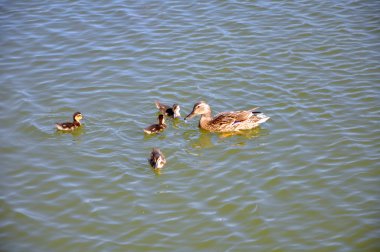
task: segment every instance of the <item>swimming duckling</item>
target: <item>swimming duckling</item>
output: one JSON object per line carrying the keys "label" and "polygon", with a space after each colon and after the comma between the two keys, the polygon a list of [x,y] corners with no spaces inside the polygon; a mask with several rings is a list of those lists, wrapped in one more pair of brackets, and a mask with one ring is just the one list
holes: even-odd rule
{"label": "swimming duckling", "polygon": [[83,115],[79,112],[75,112],[73,115],[73,122],[56,123],[56,126],[57,130],[66,131],[72,131],[81,126],[80,120],[83,119]]}
{"label": "swimming duckling", "polygon": [[156,101],[155,104],[157,108],[158,108],[161,113],[169,117],[176,118],[177,118],[181,117],[180,112],[180,106],[177,104],[173,104],[173,106],[171,107],[167,105],[163,104],[158,101]]}
{"label": "swimming duckling", "polygon": [[236,131],[252,129],[267,121],[267,120],[271,118],[260,112],[254,110],[258,108],[248,109],[250,110],[222,112],[218,114],[214,117],[212,116],[211,109],[209,105],[202,100],[194,105],[193,110],[185,119],[189,119],[197,115],[200,115],[199,127],[205,130],[213,132],[232,132]]}
{"label": "swimming duckling", "polygon": [[153,148],[149,161],[150,165],[155,169],[161,169],[166,163],[166,159],[162,152],[157,148]]}
{"label": "swimming duckling", "polygon": [[158,117],[158,124],[154,124],[144,129],[144,132],[148,134],[151,134],[158,133],[166,129],[167,125],[165,124],[165,120],[163,115],[161,113]]}

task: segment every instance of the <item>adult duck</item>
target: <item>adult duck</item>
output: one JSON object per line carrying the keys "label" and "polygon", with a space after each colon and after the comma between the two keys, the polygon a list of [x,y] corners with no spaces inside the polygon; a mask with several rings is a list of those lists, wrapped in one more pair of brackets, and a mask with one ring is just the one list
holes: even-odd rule
{"label": "adult duck", "polygon": [[224,112],[220,113],[213,117],[210,106],[204,101],[200,101],[194,105],[193,109],[191,113],[185,117],[185,120],[189,119],[197,115],[200,115],[199,127],[205,130],[212,132],[234,132],[242,130],[247,130],[252,129],[267,121],[270,117],[267,116],[260,112],[254,111],[258,108],[254,108],[249,110]]}

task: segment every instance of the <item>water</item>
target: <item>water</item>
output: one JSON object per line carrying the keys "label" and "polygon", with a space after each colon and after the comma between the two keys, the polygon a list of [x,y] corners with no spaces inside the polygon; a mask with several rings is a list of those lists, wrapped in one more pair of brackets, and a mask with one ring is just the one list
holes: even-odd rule
{"label": "water", "polygon": [[[0,251],[380,251],[379,167],[380,23],[378,1],[164,1],[103,1],[95,3],[91,1],[1,1],[1,37],[0,142],[1,148],[0,191]],[[156,121],[155,99],[170,104],[177,102],[182,106],[182,116],[188,115],[196,101],[206,100],[215,112],[258,107],[272,119],[261,127],[242,135],[226,136],[199,131],[196,118],[188,122],[168,121],[169,129],[159,136],[144,136],[142,129]],[[83,113],[85,126],[73,134],[55,133],[54,122],[69,120],[75,110]],[[153,173],[147,161],[151,147],[160,147],[169,161],[161,174]]]}

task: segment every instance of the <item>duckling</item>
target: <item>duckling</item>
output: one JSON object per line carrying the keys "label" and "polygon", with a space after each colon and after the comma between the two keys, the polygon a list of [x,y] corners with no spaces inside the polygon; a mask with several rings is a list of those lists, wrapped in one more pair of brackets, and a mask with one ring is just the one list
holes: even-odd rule
{"label": "duckling", "polygon": [[165,123],[164,115],[160,114],[157,119],[158,119],[158,124],[154,124],[149,126],[150,127],[145,128],[144,131],[145,133],[150,134],[158,133],[166,129],[167,125]]}
{"label": "duckling", "polygon": [[156,101],[155,104],[157,108],[160,112],[161,113],[169,117],[174,118],[179,118],[181,117],[180,112],[180,106],[177,104],[173,104],[173,106],[171,107],[167,105],[163,104],[158,101]]}
{"label": "duckling", "polygon": [[73,122],[56,123],[55,127],[56,125],[57,130],[66,131],[72,131],[81,126],[80,120],[83,119],[83,115],[79,112],[75,112],[73,115]]}
{"label": "duckling", "polygon": [[200,115],[199,127],[206,130],[213,132],[231,132],[251,129],[256,127],[265,122],[271,118],[258,111],[255,111],[257,108],[241,111],[235,111],[223,112],[218,114],[214,117],[212,116],[211,109],[209,105],[203,101],[202,101],[195,104],[192,111],[189,115],[185,117],[185,120],[189,118],[190,119],[196,115]]}
{"label": "duckling", "polygon": [[162,152],[157,148],[153,148],[149,161],[150,165],[156,170],[157,169],[161,169],[166,163],[166,159]]}

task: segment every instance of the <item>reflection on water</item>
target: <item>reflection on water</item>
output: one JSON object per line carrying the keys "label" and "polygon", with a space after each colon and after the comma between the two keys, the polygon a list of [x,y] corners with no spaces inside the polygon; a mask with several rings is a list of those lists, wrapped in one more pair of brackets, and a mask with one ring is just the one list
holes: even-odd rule
{"label": "reflection on water", "polygon": [[53,130],[55,131],[54,134],[57,137],[63,137],[71,135],[72,136],[72,140],[76,142],[81,141],[83,136],[86,132],[85,128],[86,128],[83,124],[81,127],[76,129],[72,131],[61,131],[54,128]]}
{"label": "reflection on water", "polygon": [[211,133],[203,129],[199,129],[199,133],[197,137],[193,137],[189,143],[192,148],[197,149],[212,148],[217,144],[222,143],[224,138],[229,138],[237,145],[245,145],[247,141],[251,141],[255,139],[269,134],[269,129],[263,129],[260,127],[256,127],[256,128],[249,130],[233,132]]}
{"label": "reflection on water", "polygon": [[158,176],[162,174],[163,170],[161,169],[153,169],[152,167],[152,171]]}
{"label": "reflection on water", "polygon": [[230,137],[235,136],[240,136],[248,139],[252,139],[258,137],[268,134],[269,134],[269,131],[264,129],[263,131],[260,126],[258,127],[256,127],[250,130],[239,131],[235,132],[231,132],[219,133],[219,137],[222,138]]}
{"label": "reflection on water", "polygon": [[179,118],[175,118],[177,119],[173,119],[172,122],[172,127],[175,129],[180,129],[183,125],[185,122]]}
{"label": "reflection on water", "polygon": [[85,133],[85,127],[83,124],[81,127],[74,129],[76,130],[69,131],[65,131],[54,129],[55,131],[55,135],[61,135],[70,134],[74,136],[79,136]]}
{"label": "reflection on water", "polygon": [[196,138],[191,140],[190,142],[190,146],[195,149],[201,149],[210,148],[214,146],[213,142],[212,141],[212,137],[213,135],[211,133],[204,130],[200,129],[200,134]]}

